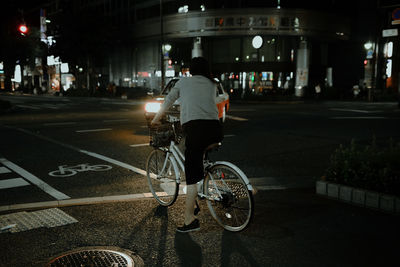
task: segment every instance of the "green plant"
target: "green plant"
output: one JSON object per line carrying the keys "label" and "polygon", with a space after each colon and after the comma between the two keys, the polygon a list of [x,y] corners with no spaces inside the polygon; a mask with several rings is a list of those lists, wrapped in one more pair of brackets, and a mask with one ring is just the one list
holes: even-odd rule
{"label": "green plant", "polygon": [[338,149],[332,154],[330,163],[324,175],[326,180],[342,184],[395,195],[400,195],[400,143],[396,144],[391,138],[386,146],[378,145],[374,137],[371,144],[363,146],[356,143],[353,139],[349,146],[340,145]]}

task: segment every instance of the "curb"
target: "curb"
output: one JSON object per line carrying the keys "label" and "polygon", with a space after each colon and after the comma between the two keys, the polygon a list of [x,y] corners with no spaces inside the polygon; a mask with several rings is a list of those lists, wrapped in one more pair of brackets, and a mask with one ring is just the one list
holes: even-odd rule
{"label": "curb", "polygon": [[140,194],[120,195],[109,196],[97,197],[93,197],[70,199],[60,200],[40,202],[36,202],[19,204],[15,204],[0,206],[0,212],[5,212],[9,211],[30,209],[43,208],[47,208],[62,207],[71,206],[88,205],[108,203],[119,202],[131,201],[138,200],[149,199],[153,197],[151,193],[138,193]]}
{"label": "curb", "polygon": [[338,200],[358,206],[374,209],[389,213],[396,214],[400,214],[400,198],[394,196],[376,192],[352,187],[339,184],[332,183],[324,181],[316,181],[316,194]]}

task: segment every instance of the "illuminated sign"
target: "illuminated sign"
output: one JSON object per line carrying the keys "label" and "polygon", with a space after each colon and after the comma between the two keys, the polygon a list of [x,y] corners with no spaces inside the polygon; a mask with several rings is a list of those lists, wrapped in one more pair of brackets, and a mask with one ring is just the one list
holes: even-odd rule
{"label": "illuminated sign", "polygon": [[392,25],[396,25],[400,24],[400,8],[395,8],[397,9],[394,9],[392,13],[392,17],[393,21],[392,20]]}

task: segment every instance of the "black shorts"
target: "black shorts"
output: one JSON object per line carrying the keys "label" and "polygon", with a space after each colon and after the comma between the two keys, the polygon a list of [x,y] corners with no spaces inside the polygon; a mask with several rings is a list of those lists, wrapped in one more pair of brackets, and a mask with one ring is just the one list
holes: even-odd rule
{"label": "black shorts", "polygon": [[185,142],[185,167],[186,185],[194,184],[200,181],[204,178],[204,174],[203,157],[205,149],[211,144],[221,142],[223,138],[223,132],[221,123],[217,120],[194,120],[183,124],[183,130],[186,137]]}

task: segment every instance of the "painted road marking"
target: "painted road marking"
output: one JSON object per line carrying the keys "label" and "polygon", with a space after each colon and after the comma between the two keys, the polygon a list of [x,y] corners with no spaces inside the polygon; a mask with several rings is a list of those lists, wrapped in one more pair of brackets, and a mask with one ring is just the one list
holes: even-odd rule
{"label": "painted road marking", "polygon": [[31,185],[28,182],[21,178],[11,178],[13,179],[1,180],[0,181],[0,189],[4,189],[18,187],[22,186]]}
{"label": "painted road marking", "polygon": [[87,151],[85,150],[77,150],[80,152],[91,156],[108,162],[119,166],[125,168],[142,175],[147,175],[146,171],[135,167],[126,163],[101,155],[96,153]]}
{"label": "painted road marking", "polygon": [[361,116],[357,117],[358,116],[354,116],[352,117],[332,117],[329,119],[386,119],[385,117],[377,116],[363,116],[365,117]]}
{"label": "painted road marking", "polygon": [[44,123],[45,126],[60,126],[69,125],[73,125],[77,123],[75,122],[61,122],[57,123]]}
{"label": "painted road marking", "polygon": [[17,104],[16,106],[24,108],[33,109],[38,110],[42,108],[39,107],[27,105]]}
{"label": "painted road marking", "polygon": [[115,119],[111,120],[104,120],[103,122],[107,123],[110,122],[124,122],[129,120],[127,119]]}
{"label": "painted road marking", "polygon": [[149,146],[149,143],[145,143],[143,144],[135,144],[129,146],[131,147],[136,147]]}
{"label": "painted road marking", "polygon": [[350,109],[334,108],[330,108],[330,110],[337,111],[346,111],[351,112],[366,113],[371,113],[376,111],[359,110],[355,109]]}
{"label": "painted road marking", "polygon": [[12,170],[33,184],[37,186],[44,191],[58,200],[65,199],[69,199],[70,197],[59,191],[55,189],[34,175],[25,170],[13,163],[4,158],[0,158],[0,162],[5,166]]}
{"label": "painted road marking", "polygon": [[106,131],[113,130],[110,128],[104,128],[100,129],[94,129],[82,130],[78,130],[75,132],[80,133],[93,132]]}
{"label": "painted road marking", "polygon": [[227,116],[225,117],[233,120],[242,121],[248,121],[248,119],[240,117],[228,115],[225,115]]}
{"label": "painted road marking", "polygon": [[5,167],[0,167],[0,174],[7,173],[11,173],[11,171]]}
{"label": "painted road marking", "polygon": [[229,135],[224,135],[224,138],[229,137],[234,137],[236,135],[231,134]]}

